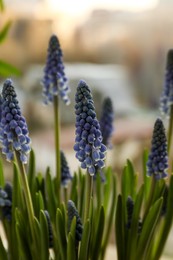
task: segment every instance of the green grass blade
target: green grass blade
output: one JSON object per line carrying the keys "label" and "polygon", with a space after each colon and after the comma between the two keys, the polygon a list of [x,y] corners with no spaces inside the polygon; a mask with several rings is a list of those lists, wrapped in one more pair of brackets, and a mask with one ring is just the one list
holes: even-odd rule
{"label": "green grass blade", "polygon": [[21,72],[15,67],[9,64],[8,63],[1,60],[0,61],[0,75],[4,77],[7,77],[13,75],[17,76],[21,76]]}
{"label": "green grass blade", "polygon": [[124,231],[123,212],[122,197],[121,195],[118,195],[117,208],[116,208],[115,225],[115,234],[117,250],[117,255],[119,260],[123,260],[125,255],[125,247],[124,249],[125,244]]}
{"label": "green grass blade", "polygon": [[4,187],[5,183],[4,175],[3,162],[1,156],[0,159],[0,187]]}
{"label": "green grass blade", "polygon": [[59,208],[57,209],[56,218],[56,230],[58,243],[61,256],[61,258],[62,260],[66,260],[67,246],[67,242],[65,230],[66,230],[65,225],[65,220],[64,220],[61,212]]}
{"label": "green grass blade", "polygon": [[153,260],[159,259],[162,253],[166,242],[172,225],[173,217],[173,208],[172,204],[173,200],[173,175],[171,175],[169,188],[168,199],[167,205],[166,214],[164,217],[164,222],[162,226],[162,228],[157,241],[156,241],[153,253]]}
{"label": "green grass blade", "polygon": [[90,220],[88,219],[85,224],[84,227],[82,237],[80,248],[79,255],[79,260],[88,260],[88,251],[89,245],[90,231],[91,227]]}
{"label": "green grass blade", "polygon": [[48,260],[49,258],[49,237],[47,221],[46,217],[43,210],[41,210],[40,213],[40,222],[41,238],[40,236],[41,242],[41,259],[44,260]]}
{"label": "green grass blade", "polygon": [[1,30],[0,33],[0,43],[1,43],[5,40],[8,33],[11,27],[12,22],[10,21],[8,21]]}
{"label": "green grass blade", "polygon": [[141,256],[143,256],[142,260],[143,259],[147,259],[145,258],[145,254],[147,251],[148,245],[149,247],[150,240],[155,229],[158,219],[160,215],[162,205],[163,201],[163,198],[159,198],[150,209],[146,218],[143,224],[141,235],[140,235],[137,248],[136,257],[135,259],[141,259]]}
{"label": "green grass blade", "polygon": [[6,249],[5,250],[4,246],[2,242],[2,240],[0,237],[0,259],[4,260],[8,260],[8,257]]}

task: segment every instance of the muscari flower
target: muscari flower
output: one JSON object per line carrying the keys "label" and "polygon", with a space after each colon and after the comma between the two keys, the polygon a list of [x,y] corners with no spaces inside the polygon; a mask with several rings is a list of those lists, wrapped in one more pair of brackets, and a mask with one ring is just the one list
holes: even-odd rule
{"label": "muscari flower", "polygon": [[8,182],[5,184],[4,191],[6,193],[5,204],[2,208],[2,213],[4,218],[5,218],[9,221],[11,221],[12,215],[12,195],[13,189],[11,183]]}
{"label": "muscari flower", "polygon": [[100,127],[102,134],[103,138],[102,143],[108,147],[110,146],[110,139],[112,135],[113,131],[113,126],[114,114],[112,100],[108,97],[106,98],[105,98],[103,102],[101,115],[100,122]]}
{"label": "muscari flower", "polygon": [[104,159],[105,159],[106,147],[102,142],[102,134],[100,130],[100,125],[96,117],[95,109],[93,100],[90,89],[85,82],[81,80],[78,85],[76,94],[75,99],[76,103],[75,107],[76,121],[76,135],[74,149],[76,152],[76,157],[81,163],[81,168],[87,169],[89,174],[92,176],[96,173],[96,171],[101,169],[105,166]]}
{"label": "muscari flower", "polygon": [[0,188],[0,207],[2,210],[2,216],[9,221],[11,221],[11,217],[12,203],[12,188],[11,184],[7,183],[6,184],[4,188],[5,189]]}
{"label": "muscari flower", "polygon": [[52,103],[55,96],[59,95],[65,103],[67,106],[70,102],[68,95],[69,89],[67,78],[64,71],[63,56],[63,54],[60,46],[59,41],[56,35],[52,35],[50,39],[49,44],[47,58],[46,65],[44,71],[44,76],[42,82],[43,86],[43,90],[44,102],[46,104]]}
{"label": "muscari flower", "polygon": [[1,107],[2,111],[1,113],[0,130],[0,140],[2,144],[2,153],[6,155],[6,160],[10,161],[14,159],[14,151],[17,151],[19,153],[21,162],[23,163],[27,163],[27,155],[30,151],[31,150],[30,145],[30,139],[28,135],[28,130],[26,122],[24,117],[22,116],[17,97],[12,81],[8,78],[3,85],[2,96],[2,103]]}
{"label": "muscari flower", "polygon": [[81,219],[77,210],[73,201],[71,200],[69,200],[68,203],[68,233],[70,230],[71,224],[74,217],[76,217],[76,233],[75,237],[77,242],[81,241],[82,237],[83,227],[81,220]]}
{"label": "muscari flower", "polygon": [[167,142],[165,133],[165,129],[162,120],[158,118],[155,123],[153,133],[151,147],[151,151],[148,158],[147,167],[147,174],[148,176],[152,176],[153,175],[156,180],[158,180],[167,177],[167,173],[166,171],[168,167],[168,159],[167,146]]}
{"label": "muscari flower", "polygon": [[72,181],[72,178],[68,164],[65,156],[62,150],[61,152],[61,183],[63,186],[67,186],[68,183],[71,179]]}
{"label": "muscari flower", "polygon": [[48,243],[49,241],[49,248],[53,248],[53,233],[52,226],[49,213],[47,210],[44,210],[44,213],[46,217],[48,229],[48,234],[49,238]]}
{"label": "muscari flower", "polygon": [[173,103],[173,49],[171,49],[170,51],[169,49],[167,56],[167,60],[165,76],[164,86],[163,89],[160,101],[160,109],[162,113],[163,114],[169,116],[170,116],[170,107]]}
{"label": "muscari flower", "polygon": [[132,198],[130,197],[132,196],[128,196],[126,203],[127,213],[127,228],[130,229],[131,225],[132,218],[134,206],[134,202]]}

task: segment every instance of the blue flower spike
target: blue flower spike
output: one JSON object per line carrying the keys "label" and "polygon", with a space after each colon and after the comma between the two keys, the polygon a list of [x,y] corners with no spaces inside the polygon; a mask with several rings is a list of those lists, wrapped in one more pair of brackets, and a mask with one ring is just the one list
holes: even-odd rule
{"label": "blue flower spike", "polygon": [[107,146],[107,147],[111,147],[110,143],[110,139],[112,135],[114,128],[113,126],[114,116],[113,106],[111,98],[107,97],[108,98],[105,98],[103,102],[101,115],[100,122],[100,126],[103,138],[103,144]]}
{"label": "blue flower spike", "polygon": [[167,177],[168,161],[167,142],[165,133],[165,129],[162,120],[158,118],[155,123],[153,133],[151,147],[151,151],[148,158],[147,167],[148,176],[155,176],[153,177],[157,180]]}
{"label": "blue flower spike", "polygon": [[76,137],[75,142],[74,149],[76,153],[76,157],[81,164],[81,168],[87,169],[88,173],[92,176],[96,173],[97,170],[102,169],[105,165],[104,161],[107,148],[102,142],[102,134],[100,129],[100,125],[96,117],[95,109],[93,100],[90,89],[85,81],[81,80],[78,85],[76,94],[75,98],[76,106],[75,104],[76,124]]}
{"label": "blue flower spike", "polygon": [[73,180],[72,179],[72,176],[70,172],[70,171],[65,155],[63,151],[61,151],[61,185],[63,186],[67,186],[69,181]]}
{"label": "blue flower spike", "polygon": [[69,200],[68,203],[68,233],[70,230],[71,224],[74,217],[76,217],[76,233],[75,238],[76,236],[76,241],[80,242],[82,238],[83,226],[81,220],[81,219],[74,203],[72,200]]}
{"label": "blue flower spike", "polygon": [[28,135],[28,129],[25,118],[22,116],[17,97],[13,84],[12,80],[8,79],[4,82],[2,93],[1,117],[0,126],[0,140],[2,144],[2,153],[6,155],[6,159],[11,162],[14,158],[14,151],[18,152],[20,156],[20,161],[25,164],[27,163],[27,156],[31,149],[30,145],[31,141]]}
{"label": "blue flower spike", "polygon": [[170,115],[170,108],[173,103],[173,49],[171,49],[168,51],[167,58],[167,62],[166,66],[165,79],[162,93],[160,101],[160,107],[161,113],[169,117]]}
{"label": "blue flower spike", "polygon": [[70,104],[70,100],[69,99],[68,94],[70,90],[68,84],[67,78],[64,71],[63,56],[59,41],[56,35],[52,35],[50,39],[49,44],[47,58],[46,65],[44,69],[44,76],[42,82],[43,86],[43,90],[44,104],[54,103],[53,102],[54,96],[55,96],[59,95],[66,105]]}

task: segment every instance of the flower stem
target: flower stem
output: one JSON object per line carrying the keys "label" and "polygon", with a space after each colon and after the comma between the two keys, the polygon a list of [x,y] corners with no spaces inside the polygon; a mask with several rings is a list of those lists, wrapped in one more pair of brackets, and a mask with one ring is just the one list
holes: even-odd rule
{"label": "flower stem", "polygon": [[84,219],[86,223],[87,218],[88,219],[90,211],[90,207],[91,201],[93,190],[93,176],[89,176],[91,175],[88,173],[87,172],[86,188],[86,192],[85,196],[86,200],[85,215]]}
{"label": "flower stem", "polygon": [[25,199],[28,213],[30,227],[32,236],[33,242],[35,241],[35,235],[33,226],[34,220],[34,211],[31,196],[27,179],[27,176],[26,171],[24,165],[21,161],[18,152],[15,152],[16,161],[20,171],[22,183],[23,186]]}
{"label": "flower stem", "polygon": [[56,169],[56,177],[57,189],[57,193],[56,191],[58,203],[60,203],[60,188],[61,170],[61,165],[60,148],[60,122],[59,107],[58,96],[54,96],[54,115],[55,133],[55,151],[56,159],[55,157]]}
{"label": "flower stem", "polygon": [[170,116],[169,120],[168,135],[168,154],[170,154],[171,143],[172,139],[173,125],[173,104],[171,104],[170,109]]}
{"label": "flower stem", "polygon": [[156,183],[156,181],[153,175],[152,178],[150,190],[148,201],[147,201],[145,210],[143,219],[144,221],[146,217],[152,204],[152,202],[154,194]]}

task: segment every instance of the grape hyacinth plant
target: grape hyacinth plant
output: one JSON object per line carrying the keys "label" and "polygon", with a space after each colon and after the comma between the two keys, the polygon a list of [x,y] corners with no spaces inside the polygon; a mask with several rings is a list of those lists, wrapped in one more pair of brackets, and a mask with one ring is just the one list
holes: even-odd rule
{"label": "grape hyacinth plant", "polygon": [[70,105],[70,100],[68,96],[70,89],[68,85],[68,81],[66,76],[65,73],[65,69],[63,61],[63,54],[60,45],[59,41],[56,35],[52,35],[49,41],[49,45],[47,54],[47,58],[46,65],[44,69],[44,76],[42,81],[43,87],[43,92],[44,102],[46,105],[50,103],[53,103],[54,111],[55,133],[55,148],[56,154],[55,158],[56,164],[56,169],[57,191],[57,198],[60,203],[60,194],[61,170],[61,166],[60,143],[60,124],[59,101],[59,97],[64,101],[66,105]]}
{"label": "grape hyacinth plant", "polygon": [[110,97],[106,97],[108,98],[105,98],[102,105],[102,109],[100,121],[100,127],[102,134],[103,138],[102,143],[109,148],[110,146],[111,148],[110,139],[113,133],[114,128],[113,126],[114,114],[112,101]]}
{"label": "grape hyacinth plant", "polygon": [[[109,247],[110,237],[114,237],[118,260],[131,260],[144,259],[159,260],[164,253],[164,248],[173,224],[173,183],[172,162],[170,148],[172,132],[171,127],[173,118],[172,107],[172,73],[171,69],[173,52],[169,51],[166,75],[166,87],[163,93],[162,108],[169,116],[169,127],[165,129],[163,119],[157,118],[154,125],[150,151],[146,147],[142,154],[142,175],[135,164],[128,158],[121,173],[120,168],[116,170],[105,162],[107,148],[110,144],[110,138],[113,133],[113,106],[110,98],[105,98],[100,124],[96,115],[92,91],[85,81],[80,80],[77,87],[75,97],[75,112],[76,118],[75,125],[74,156],[80,163],[80,167],[73,173],[67,162],[65,155],[60,148],[60,120],[59,99],[63,100],[65,104],[69,104],[67,79],[65,75],[61,49],[58,38],[54,35],[50,37],[46,66],[44,70],[43,85],[44,104],[52,103],[54,110],[55,154],[56,168],[54,173],[49,164],[43,172],[39,170],[40,164],[31,145],[27,124],[20,107],[15,88],[11,79],[6,79],[3,84],[0,95],[0,139],[1,143],[0,170],[0,259],[7,260],[89,260],[96,259],[103,260],[108,258],[107,251]],[[10,183],[6,182],[7,170]],[[12,167],[5,168],[8,162]],[[112,142],[112,149],[116,148]],[[104,173],[104,182],[102,177]]]}

